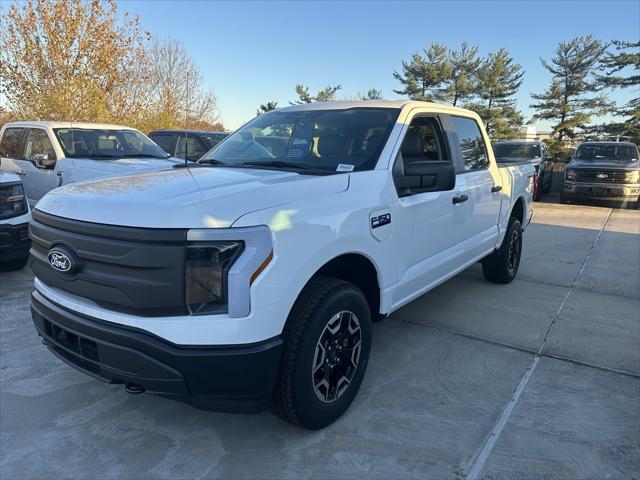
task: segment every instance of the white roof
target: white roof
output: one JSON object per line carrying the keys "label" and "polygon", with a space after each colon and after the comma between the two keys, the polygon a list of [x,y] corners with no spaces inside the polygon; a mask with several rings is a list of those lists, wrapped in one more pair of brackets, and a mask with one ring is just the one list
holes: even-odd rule
{"label": "white roof", "polygon": [[405,99],[401,100],[369,100],[347,101],[319,102],[307,103],[283,107],[278,109],[280,111],[301,111],[316,110],[345,109],[362,107],[381,108],[402,108],[406,106],[430,108],[437,110],[444,110],[461,113],[470,111],[468,110],[443,104]]}
{"label": "white roof", "polygon": [[19,121],[15,122],[11,122],[6,124],[7,127],[11,126],[14,127],[30,127],[53,128],[68,128],[91,129],[102,129],[125,130],[136,130],[130,127],[120,125],[104,123],[76,122],[59,121]]}

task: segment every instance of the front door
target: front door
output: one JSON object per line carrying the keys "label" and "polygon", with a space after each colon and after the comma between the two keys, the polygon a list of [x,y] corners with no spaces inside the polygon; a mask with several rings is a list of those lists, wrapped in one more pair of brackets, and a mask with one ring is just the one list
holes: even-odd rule
{"label": "front door", "polygon": [[[398,264],[397,269],[399,281],[394,293],[393,308],[403,305],[425,291],[459,266],[460,261],[456,246],[462,239],[459,220],[460,211],[453,199],[461,194],[457,184],[454,190],[430,192],[408,191],[398,191],[399,198],[398,205],[393,214],[397,217],[402,231],[399,248],[404,252],[398,254]],[[412,119],[393,167],[394,178],[404,174],[404,168],[411,163],[417,161],[453,161],[452,152],[443,129],[442,120],[438,115],[419,115]]]}
{"label": "front door", "polygon": [[[25,178],[25,189],[30,202],[32,204],[36,202],[49,191],[60,185],[61,179],[58,175],[57,168],[58,164],[55,152],[46,130],[38,128],[29,128],[25,139],[22,157],[20,161],[23,169],[26,173]],[[50,164],[43,164],[43,159],[55,162]]]}

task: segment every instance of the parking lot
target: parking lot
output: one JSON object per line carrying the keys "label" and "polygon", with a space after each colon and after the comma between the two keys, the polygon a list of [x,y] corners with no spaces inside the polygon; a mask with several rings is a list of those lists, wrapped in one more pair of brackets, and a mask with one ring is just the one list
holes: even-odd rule
{"label": "parking lot", "polygon": [[0,276],[0,478],[408,478],[637,478],[640,467],[640,211],[568,204],[536,203],[534,222],[525,234],[524,255],[517,280],[505,286],[486,283],[478,264],[375,325],[371,361],[362,389],[347,414],[330,427],[313,433],[290,426],[268,412],[253,416],[210,413],[151,395],[128,396],[121,386],[107,385],[74,370],[50,354],[36,335],[30,318],[28,300],[33,280],[29,269]]}

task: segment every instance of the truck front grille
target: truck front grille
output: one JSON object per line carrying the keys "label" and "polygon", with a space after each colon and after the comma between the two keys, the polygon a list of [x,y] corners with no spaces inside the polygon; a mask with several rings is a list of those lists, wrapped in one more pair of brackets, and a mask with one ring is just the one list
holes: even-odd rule
{"label": "truck front grille", "polygon": [[580,183],[608,183],[613,184],[628,183],[626,171],[607,169],[575,169],[576,176],[574,181]]}
{"label": "truck front grille", "polygon": [[[30,227],[32,267],[36,277],[45,284],[88,300],[113,311],[145,316],[187,315],[184,291],[184,264],[186,244],[186,230],[133,228],[76,221],[46,214],[35,209]],[[77,267],[71,274],[57,271],[48,263],[49,250],[53,247],[63,247],[74,254]]]}

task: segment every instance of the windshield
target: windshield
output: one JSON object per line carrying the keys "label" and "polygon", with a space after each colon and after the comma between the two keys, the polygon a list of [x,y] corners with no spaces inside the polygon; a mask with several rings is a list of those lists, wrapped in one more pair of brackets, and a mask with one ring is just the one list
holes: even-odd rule
{"label": "windshield", "polygon": [[61,145],[66,157],[75,158],[86,158],[107,159],[116,158],[139,157],[168,158],[169,156],[158,146],[140,132],[133,130],[62,128],[53,129]]}
{"label": "windshield", "polygon": [[260,166],[296,170],[306,170],[310,173],[346,172],[373,168],[399,113],[399,109],[373,108],[354,108],[337,110],[275,111],[260,115],[226,139],[199,161],[234,166]]}
{"label": "windshield", "polygon": [[540,147],[538,144],[524,143],[521,144],[517,143],[499,143],[494,146],[494,154],[497,159],[502,158],[516,158],[529,159],[538,158],[541,156],[540,151]]}
{"label": "windshield", "polygon": [[589,144],[591,145],[583,145],[579,147],[576,153],[575,158],[579,160],[588,161],[614,161],[626,163],[634,161],[638,159],[638,153],[636,147],[633,145]]}

